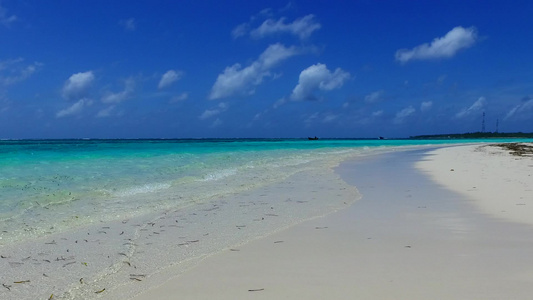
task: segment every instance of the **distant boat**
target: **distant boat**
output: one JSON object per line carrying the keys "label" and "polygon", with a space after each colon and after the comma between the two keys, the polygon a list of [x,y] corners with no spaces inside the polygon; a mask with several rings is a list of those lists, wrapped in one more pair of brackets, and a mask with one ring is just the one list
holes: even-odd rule
{"label": "distant boat", "polygon": [[386,139],[384,137],[380,136],[379,139],[381,140]]}
{"label": "distant boat", "polygon": [[315,136],[314,138],[312,137],[308,137],[308,140],[318,140],[318,137]]}

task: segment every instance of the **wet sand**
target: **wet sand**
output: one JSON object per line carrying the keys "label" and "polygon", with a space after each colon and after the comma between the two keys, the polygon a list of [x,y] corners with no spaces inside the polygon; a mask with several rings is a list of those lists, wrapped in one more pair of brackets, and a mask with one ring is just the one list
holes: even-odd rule
{"label": "wet sand", "polygon": [[[357,187],[363,197],[348,208],[327,216],[302,223],[283,231],[209,257],[189,271],[139,295],[136,300],[151,299],[530,299],[533,292],[533,226],[495,216],[480,208],[474,197],[466,193],[460,193],[449,188],[438,175],[439,168],[446,168],[446,175],[452,168],[460,170],[459,164],[447,165],[451,161],[441,160],[438,153],[429,155],[425,149],[381,155],[343,163],[337,170],[345,181]],[[526,186],[518,191],[505,181],[489,182],[487,186],[497,185],[502,194],[488,195],[495,203],[511,197],[526,197],[533,184],[533,180],[528,180],[526,170],[508,173]],[[479,171],[485,160],[482,155],[469,156],[468,171]],[[421,171],[414,164],[421,161],[437,163]],[[451,147],[459,151],[469,151],[467,147]],[[499,168],[510,167],[504,163]],[[483,189],[483,185],[478,185],[476,189]],[[516,193],[527,193],[521,196]]]}

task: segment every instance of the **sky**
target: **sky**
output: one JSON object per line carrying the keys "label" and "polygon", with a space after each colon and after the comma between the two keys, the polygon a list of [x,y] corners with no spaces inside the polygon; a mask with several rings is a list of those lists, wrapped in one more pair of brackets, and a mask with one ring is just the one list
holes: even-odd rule
{"label": "sky", "polygon": [[342,138],[408,137],[416,135],[473,132],[481,131],[485,113],[485,131],[516,132],[533,132],[533,1],[439,1],[384,1],[364,0],[342,1],[205,1],[11,0],[0,0],[0,139],[49,138],[297,138],[305,137]]}

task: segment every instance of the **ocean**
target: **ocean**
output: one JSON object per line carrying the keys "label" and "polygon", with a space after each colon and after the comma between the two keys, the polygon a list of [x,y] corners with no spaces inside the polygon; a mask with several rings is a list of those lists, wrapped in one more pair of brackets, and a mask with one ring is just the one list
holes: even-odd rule
{"label": "ocean", "polygon": [[332,170],[344,160],[385,152],[447,144],[482,142],[478,140],[354,140],[326,139],[322,140],[292,139],[177,139],[170,140],[0,140],[0,282],[5,286],[0,291],[1,299],[35,299],[36,292],[42,300],[54,294],[54,299],[90,299],[126,289],[133,294],[136,289],[130,287],[131,283],[182,272],[168,267],[178,265],[184,270],[205,257],[287,227],[307,219],[330,213],[354,202],[360,197],[355,187],[346,185]]}

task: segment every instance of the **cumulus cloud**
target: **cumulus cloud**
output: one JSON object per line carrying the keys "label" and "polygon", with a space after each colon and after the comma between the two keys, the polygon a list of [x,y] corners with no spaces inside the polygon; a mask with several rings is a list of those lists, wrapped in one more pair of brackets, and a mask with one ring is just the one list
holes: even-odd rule
{"label": "cumulus cloud", "polygon": [[445,36],[434,39],[430,44],[426,43],[415,47],[412,49],[401,49],[396,52],[395,56],[396,60],[402,63],[406,63],[412,60],[423,60],[443,58],[448,58],[454,56],[459,50],[471,47],[478,39],[477,30],[473,27],[465,28],[458,26],[449,31]]}
{"label": "cumulus cloud", "polygon": [[512,108],[506,115],[504,119],[506,120],[520,115],[526,112],[533,110],[533,97],[529,96],[522,98],[522,103],[519,104]]}
{"label": "cumulus cloud", "polygon": [[350,74],[338,68],[333,72],[329,71],[326,65],[318,63],[307,68],[300,73],[298,85],[294,88],[291,95],[291,99],[296,100],[314,100],[317,98],[312,94],[317,90],[327,91],[340,88],[344,83],[344,82],[350,78]]}
{"label": "cumulus cloud", "polygon": [[70,77],[64,85],[62,92],[63,97],[68,100],[74,99],[78,99],[84,96],[84,95],[90,86],[94,79],[94,75],[92,71],[88,71],[86,72],[82,72],[71,75]]}
{"label": "cumulus cloud", "polygon": [[406,118],[410,116],[416,112],[416,109],[411,106],[409,106],[397,112],[393,121],[395,124],[399,124],[403,123]]}
{"label": "cumulus cloud", "polygon": [[455,115],[456,118],[463,118],[480,111],[484,108],[486,101],[485,97],[479,97],[477,101],[473,103],[470,107],[464,108]]}
{"label": "cumulus cloud", "polygon": [[125,30],[130,31],[134,31],[136,28],[136,22],[134,18],[130,18],[126,20],[121,20],[119,23]]}
{"label": "cumulus cloud", "polygon": [[0,23],[7,27],[8,27],[14,22],[18,19],[16,15],[9,15],[6,9],[0,5]]}
{"label": "cumulus cloud", "polygon": [[383,90],[379,90],[379,91],[374,92],[366,96],[365,97],[365,102],[369,103],[373,103],[381,101],[383,98],[384,92]]}
{"label": "cumulus cloud", "polygon": [[59,111],[56,114],[56,118],[60,118],[81,113],[81,112],[85,106],[88,106],[92,104],[92,100],[86,99],[85,98],[76,102],[67,108]]}
{"label": "cumulus cloud", "polygon": [[121,91],[116,93],[109,92],[104,95],[101,99],[102,104],[103,103],[112,104],[117,104],[125,100],[129,97],[130,97],[133,92],[135,88],[135,82],[133,78],[128,78],[127,80],[126,78],[124,85],[125,85],[124,90]]}
{"label": "cumulus cloud", "polygon": [[299,53],[295,47],[286,47],[280,43],[271,45],[261,54],[259,58],[250,65],[244,69],[239,63],[225,69],[223,73],[219,74],[210,92],[209,99],[216,99],[223,98],[235,95],[242,95],[253,94],[256,86],[262,83],[264,77],[272,76],[269,70],[274,67],[282,61]]}
{"label": "cumulus cloud", "polygon": [[159,82],[158,87],[160,89],[165,88],[182,78],[183,74],[184,73],[180,71],[170,70],[163,74]]}
{"label": "cumulus cloud", "polygon": [[[251,37],[258,39],[266,36],[275,34],[280,33],[289,33],[293,35],[297,36],[301,39],[305,39],[309,37],[314,31],[321,28],[321,24],[316,21],[314,15],[308,15],[304,17],[297,19],[291,23],[286,23],[286,18],[280,18],[279,20],[269,19],[265,20],[259,27],[250,31]],[[236,31],[240,33],[247,28],[241,26],[234,29],[234,33]]]}
{"label": "cumulus cloud", "polygon": [[430,110],[433,104],[433,102],[431,101],[425,101],[427,102],[422,102],[420,106],[420,111],[424,112]]}
{"label": "cumulus cloud", "polygon": [[226,103],[222,102],[215,107],[214,108],[205,110],[199,117],[200,120],[204,120],[220,114],[221,113],[226,111],[229,107],[230,106]]}

